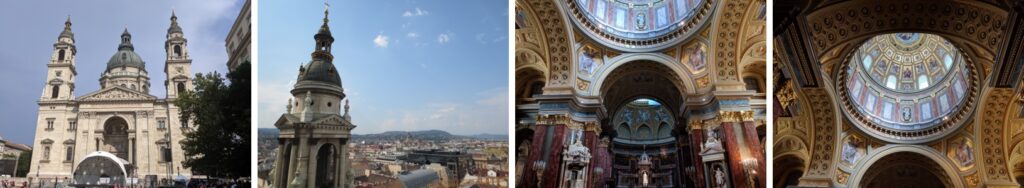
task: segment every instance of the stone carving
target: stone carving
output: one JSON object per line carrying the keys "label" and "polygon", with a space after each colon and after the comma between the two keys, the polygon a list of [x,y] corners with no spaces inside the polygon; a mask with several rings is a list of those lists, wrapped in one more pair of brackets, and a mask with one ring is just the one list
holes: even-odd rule
{"label": "stone carving", "polygon": [[715,129],[707,129],[706,132],[706,136],[705,141],[701,146],[701,154],[716,153],[723,152],[724,150],[721,143],[719,136]]}
{"label": "stone carving", "polygon": [[145,94],[128,91],[120,88],[115,87],[103,91],[82,97],[81,100],[85,101],[108,100],[147,100],[156,99],[154,96],[146,95]]}

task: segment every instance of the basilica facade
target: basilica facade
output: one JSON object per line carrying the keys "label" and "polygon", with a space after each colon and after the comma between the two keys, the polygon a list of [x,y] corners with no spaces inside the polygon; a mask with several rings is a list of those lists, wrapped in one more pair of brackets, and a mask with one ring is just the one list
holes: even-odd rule
{"label": "basilica facade", "polygon": [[[188,122],[179,120],[179,109],[173,104],[179,93],[192,89],[191,68],[187,41],[176,17],[172,12],[165,42],[166,60],[159,66],[168,79],[155,86],[151,85],[150,75],[142,58],[134,51],[135,47],[132,43],[132,35],[126,27],[118,39],[121,43],[115,48],[111,46],[113,53],[99,79],[100,89],[81,96],[75,96],[77,72],[77,49],[70,16],[65,23],[65,27],[53,45],[53,52],[48,63],[38,65],[47,67],[46,79],[38,101],[38,113],[33,152],[29,174],[36,178],[71,178],[73,171],[82,168],[79,164],[88,155],[95,153],[108,153],[128,163],[124,173],[130,178],[170,179],[174,176],[191,176],[191,171],[181,165],[185,157],[179,143],[184,137],[184,133],[195,129]],[[152,87],[166,87],[167,94],[163,98],[149,94]],[[90,62],[83,65],[90,66],[98,64]]]}
{"label": "basilica facade", "polygon": [[776,1],[774,28],[774,117],[773,155],[775,187],[1021,187],[1024,179],[1024,103],[1021,90],[1024,46],[1024,3],[1009,1],[881,1],[859,0],[821,2],[820,1]]}
{"label": "basilica facade", "polygon": [[516,185],[520,187],[765,187],[765,165],[764,149],[766,104],[765,88],[766,84],[765,1],[752,0],[516,0],[515,5],[515,111]]}

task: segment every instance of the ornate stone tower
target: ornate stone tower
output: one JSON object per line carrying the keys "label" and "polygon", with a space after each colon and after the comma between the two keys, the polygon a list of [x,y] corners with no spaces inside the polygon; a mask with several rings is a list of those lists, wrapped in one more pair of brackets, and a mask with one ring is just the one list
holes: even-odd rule
{"label": "ornate stone tower", "polygon": [[191,60],[188,53],[187,42],[181,28],[178,24],[176,15],[172,10],[171,24],[167,32],[167,38],[165,44],[165,48],[167,55],[164,71],[168,79],[164,83],[167,90],[167,98],[172,99],[177,98],[182,91],[193,89],[191,78]]}
{"label": "ornate stone tower", "polygon": [[356,127],[351,122],[346,101],[344,114],[341,110],[341,103],[345,96],[339,73],[332,62],[331,45],[334,40],[328,26],[327,10],[325,9],[324,22],[315,36],[316,48],[311,55],[311,61],[300,68],[296,84],[291,91],[295,100],[289,99],[288,110],[274,125],[280,130],[280,146],[277,152],[278,157],[272,175],[272,187],[353,187],[353,177],[350,171],[350,162],[347,156],[348,152],[347,143],[352,129]]}
{"label": "ornate stone tower", "polygon": [[65,23],[65,27],[54,44],[53,54],[47,66],[47,81],[41,96],[40,101],[65,101],[74,99],[73,91],[75,87],[74,80],[77,75],[75,64],[75,56],[77,52],[75,44],[74,34],[71,30],[72,25],[69,15]]}

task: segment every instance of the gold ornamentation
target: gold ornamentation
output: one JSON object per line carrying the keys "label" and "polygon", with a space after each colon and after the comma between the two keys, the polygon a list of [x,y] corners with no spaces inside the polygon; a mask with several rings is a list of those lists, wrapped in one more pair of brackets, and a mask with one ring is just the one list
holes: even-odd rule
{"label": "gold ornamentation", "polygon": [[974,173],[965,177],[965,182],[967,183],[967,187],[980,187],[978,186],[980,182],[978,178],[978,173]]}
{"label": "gold ornamentation", "polygon": [[846,185],[848,180],[849,175],[850,174],[846,172],[841,170],[837,170],[836,177],[837,184],[838,183],[842,185]]}
{"label": "gold ornamentation", "polygon": [[698,78],[696,81],[698,88],[705,88],[709,86],[710,82],[708,76],[703,76],[705,77]]}

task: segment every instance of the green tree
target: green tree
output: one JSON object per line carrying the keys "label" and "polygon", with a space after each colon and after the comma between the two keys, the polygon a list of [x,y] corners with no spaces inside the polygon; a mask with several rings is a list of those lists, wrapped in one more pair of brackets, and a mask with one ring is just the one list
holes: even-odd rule
{"label": "green tree", "polygon": [[225,84],[225,80],[216,72],[204,74],[198,73],[193,80],[196,90],[183,92],[174,103],[181,109],[180,118],[196,126],[196,130],[185,133],[185,139],[181,142],[186,157],[182,163],[196,173],[217,177],[235,178],[249,176],[250,172],[250,119],[251,115],[250,102],[250,65],[247,61],[226,76],[230,84]]}
{"label": "green tree", "polygon": [[30,167],[30,163],[32,156],[32,151],[30,150],[28,151],[22,152],[19,157],[17,163],[17,168],[15,173],[15,177],[26,177]]}

